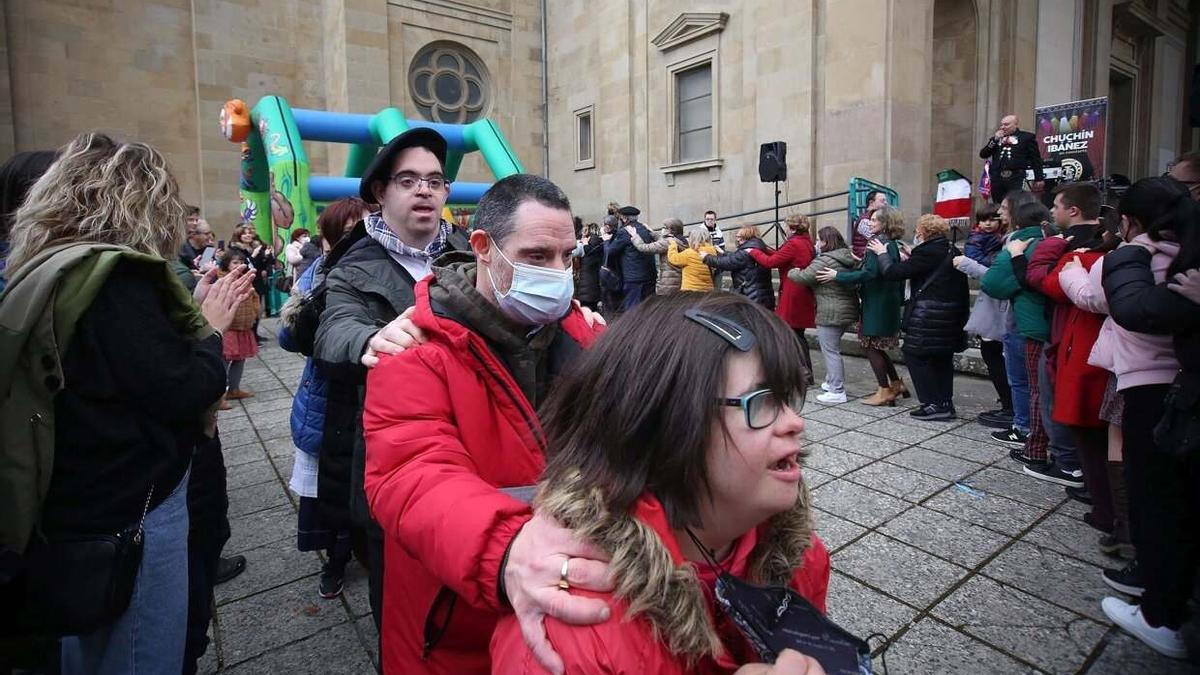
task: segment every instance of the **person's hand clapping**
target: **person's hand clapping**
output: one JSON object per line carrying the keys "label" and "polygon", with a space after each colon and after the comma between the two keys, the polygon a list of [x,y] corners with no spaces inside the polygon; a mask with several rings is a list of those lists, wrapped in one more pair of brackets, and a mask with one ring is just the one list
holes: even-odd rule
{"label": "person's hand clapping", "polygon": [[745,665],[735,671],[734,675],[825,675],[823,668],[817,660],[792,649],[784,649],[779,654],[774,664],[764,664],[758,663]]}
{"label": "person's hand clapping", "polygon": [[[254,277],[250,274],[245,274],[244,268],[235,270],[214,282],[201,280],[194,297],[203,295],[201,303],[201,313],[213,328],[222,333],[229,329],[238,306],[253,293],[252,282]],[[202,292],[199,288],[201,284],[208,286]]]}
{"label": "person's hand clapping", "polygon": [[607,603],[601,599],[575,596],[560,587],[563,562],[567,562],[567,582],[570,587],[597,592],[608,592],[614,588],[608,569],[608,556],[597,547],[581,540],[547,516],[535,513],[514,538],[510,546],[506,565],[502,571],[507,598],[518,621],[525,642],[541,665],[553,673],[565,673],[564,664],[547,639],[542,619],[547,615],[569,624],[586,625],[600,623],[608,619],[611,611]]}
{"label": "person's hand clapping", "polygon": [[368,368],[374,368],[379,362],[380,356],[385,354],[389,355],[396,354],[426,341],[423,331],[410,320],[414,310],[411,306],[403,313],[383,327],[370,338],[365,351],[360,359],[361,364]]}

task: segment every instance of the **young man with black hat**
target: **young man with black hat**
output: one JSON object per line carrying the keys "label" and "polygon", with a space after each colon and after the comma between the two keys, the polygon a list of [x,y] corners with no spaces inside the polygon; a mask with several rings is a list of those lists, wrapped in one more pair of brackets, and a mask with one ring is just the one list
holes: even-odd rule
{"label": "young man with black hat", "polygon": [[431,271],[433,260],[445,253],[470,250],[467,237],[440,219],[450,189],[444,170],[447,148],[445,139],[432,129],[414,128],[399,135],[379,152],[360,180],[360,198],[380,207],[355,226],[330,256],[337,259],[327,271],[325,305],[316,334],[313,355],[329,380],[327,417],[320,460],[319,493],[322,515],[332,520],[350,519],[366,536],[371,605],[377,628],[382,615],[383,533],[371,519],[363,490],[364,447],[361,424],[366,368],[374,367],[380,354],[392,353],[411,343],[397,317],[414,304],[414,286]]}
{"label": "young man with black hat", "polygon": [[651,242],[656,238],[644,225],[636,220],[641,211],[631,205],[617,209],[620,226],[605,245],[605,252],[610,258],[621,255],[621,264],[624,298],[623,311],[628,311],[634,308],[644,299],[654,295],[657,272],[655,255],[642,253],[633,245],[631,236],[626,228],[632,227],[637,231],[643,242]]}

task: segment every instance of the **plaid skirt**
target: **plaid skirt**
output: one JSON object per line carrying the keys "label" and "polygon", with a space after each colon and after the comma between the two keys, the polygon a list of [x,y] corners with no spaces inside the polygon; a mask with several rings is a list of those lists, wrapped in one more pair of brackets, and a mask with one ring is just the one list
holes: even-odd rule
{"label": "plaid skirt", "polygon": [[1102,402],[1099,415],[1100,419],[1118,427],[1121,426],[1123,418],[1123,399],[1117,389],[1117,379],[1114,373],[1109,378]]}

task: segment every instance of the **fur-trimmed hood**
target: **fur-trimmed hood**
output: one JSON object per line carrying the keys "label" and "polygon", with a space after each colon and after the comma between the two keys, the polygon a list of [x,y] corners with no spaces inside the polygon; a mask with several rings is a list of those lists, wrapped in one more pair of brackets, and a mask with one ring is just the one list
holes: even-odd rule
{"label": "fur-trimmed hood", "polygon": [[[628,513],[610,513],[598,489],[587,490],[575,479],[559,485],[541,484],[535,507],[611,555],[610,569],[615,585],[614,596],[628,604],[627,619],[643,614],[659,639],[672,653],[693,663],[706,656],[715,658],[723,652],[695,566],[684,559],[661,504],[649,492],[640,497]],[[744,536],[755,539],[741,576],[752,584],[789,586],[813,541],[808,489],[802,482],[796,503],[790,511],[778,515]]]}

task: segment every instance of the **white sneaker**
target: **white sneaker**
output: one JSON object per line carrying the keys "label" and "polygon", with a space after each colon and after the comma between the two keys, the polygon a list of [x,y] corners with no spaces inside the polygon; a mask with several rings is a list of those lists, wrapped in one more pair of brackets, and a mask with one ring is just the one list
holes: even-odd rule
{"label": "white sneaker", "polygon": [[1159,653],[1174,659],[1186,659],[1188,655],[1187,648],[1180,631],[1162,627],[1150,627],[1141,612],[1140,606],[1127,603],[1115,597],[1105,597],[1101,603],[1104,613],[1117,625]]}
{"label": "white sneaker", "polygon": [[816,397],[819,402],[826,404],[838,404],[847,402],[847,394],[844,392],[828,392],[821,394]]}
{"label": "white sneaker", "polygon": [[828,383],[826,382],[822,382],[821,387],[821,389],[825,392],[830,392],[831,390]]}

